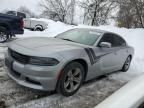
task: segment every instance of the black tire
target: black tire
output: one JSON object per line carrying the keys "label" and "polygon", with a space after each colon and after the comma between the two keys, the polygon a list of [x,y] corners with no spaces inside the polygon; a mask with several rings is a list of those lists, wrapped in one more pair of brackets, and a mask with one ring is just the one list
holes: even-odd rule
{"label": "black tire", "polygon": [[36,27],[38,26],[36,26],[34,30],[37,31],[43,31],[43,27],[41,26]]}
{"label": "black tire", "polygon": [[9,38],[9,36],[7,32],[7,29],[5,27],[1,27],[0,25],[0,43],[6,42]]}
{"label": "black tire", "polygon": [[34,31],[34,29],[29,29],[32,31]]}
{"label": "black tire", "polygon": [[[82,65],[80,63],[76,62],[72,62],[70,63],[64,68],[62,72],[63,72],[59,79],[58,84],[57,91],[64,96],[71,96],[77,92],[82,84],[84,79],[84,69]],[[71,79],[70,74],[70,72],[74,73],[71,75],[74,77]],[[72,83],[73,83],[73,88],[74,89],[70,90],[71,86]],[[76,84],[76,81],[75,83],[76,79],[78,79],[77,82]],[[77,72],[81,71],[80,72],[80,73]],[[69,86],[68,84],[69,81]],[[72,81],[73,78],[73,81],[73,82]],[[66,86],[67,84],[67,88]],[[79,74],[76,74],[77,73]],[[75,78],[75,81],[74,80]]]}
{"label": "black tire", "polygon": [[131,56],[128,56],[122,68],[122,72],[127,72],[129,68],[131,63],[131,58],[132,60]]}

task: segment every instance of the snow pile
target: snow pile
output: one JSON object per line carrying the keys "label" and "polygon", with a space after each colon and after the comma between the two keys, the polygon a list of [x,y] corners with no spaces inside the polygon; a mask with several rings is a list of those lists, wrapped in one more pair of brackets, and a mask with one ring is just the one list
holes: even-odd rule
{"label": "snow pile", "polygon": [[25,29],[25,31],[24,35],[20,35],[16,36],[19,38],[28,37],[52,37],[60,33],[68,30],[72,28],[74,26],[64,24],[64,23],[58,21],[56,22],[52,20],[41,18],[39,19],[31,18],[38,21],[42,21],[47,23],[48,25],[48,29],[44,30],[43,32],[37,31],[32,31]]}
{"label": "snow pile", "polygon": [[43,19],[42,18],[37,20],[43,21],[48,23],[48,29],[42,32],[37,32],[33,31],[25,30],[25,34],[24,35],[20,35],[17,37],[39,37],[37,36],[44,37],[52,37],[60,33],[73,28],[94,28],[104,30],[110,31],[118,34],[125,38],[129,45],[133,46],[135,50],[135,54],[133,59],[132,64],[128,72],[126,73],[117,73],[113,75],[109,76],[115,79],[118,79],[122,81],[128,81],[139,75],[143,74],[144,72],[144,39],[144,29],[133,29],[119,28],[112,26],[104,26],[94,27],[82,25],[76,26],[67,25],[63,23],[59,22],[51,21],[53,20]]}

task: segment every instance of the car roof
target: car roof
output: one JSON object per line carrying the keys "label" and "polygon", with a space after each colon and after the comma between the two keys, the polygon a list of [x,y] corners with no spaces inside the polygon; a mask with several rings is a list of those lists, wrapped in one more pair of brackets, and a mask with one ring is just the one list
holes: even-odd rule
{"label": "car roof", "polygon": [[93,27],[92,28],[84,27],[77,27],[73,29],[79,29],[92,30],[96,31],[103,34],[108,33],[109,33],[119,36],[124,39],[122,36],[116,33],[110,31],[98,29]]}

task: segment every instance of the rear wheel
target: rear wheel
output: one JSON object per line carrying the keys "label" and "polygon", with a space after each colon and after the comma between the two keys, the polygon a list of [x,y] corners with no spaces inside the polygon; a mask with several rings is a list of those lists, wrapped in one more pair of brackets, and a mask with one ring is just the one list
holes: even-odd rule
{"label": "rear wheel", "polygon": [[123,66],[122,70],[123,72],[127,72],[130,66],[131,62],[131,56],[128,56]]}
{"label": "rear wheel", "polygon": [[73,63],[68,64],[64,69],[61,77],[59,81],[58,88],[57,88],[60,93],[65,96],[70,96],[76,93],[77,91],[80,87],[83,81],[84,77],[84,70],[83,66],[79,63],[75,62],[71,62]]}
{"label": "rear wheel", "polygon": [[3,27],[0,27],[0,43],[6,42],[7,41],[9,36],[7,32],[7,29]]}
{"label": "rear wheel", "polygon": [[38,28],[35,29],[35,31],[42,31],[42,29],[38,27]]}
{"label": "rear wheel", "polygon": [[34,30],[37,31],[43,31],[43,27],[41,26],[36,26]]}

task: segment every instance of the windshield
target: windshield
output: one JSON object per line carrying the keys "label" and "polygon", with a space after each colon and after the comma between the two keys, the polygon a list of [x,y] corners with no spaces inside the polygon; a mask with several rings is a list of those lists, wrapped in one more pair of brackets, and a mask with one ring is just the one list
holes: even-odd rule
{"label": "windshield", "polygon": [[97,40],[101,34],[101,33],[95,30],[85,29],[72,29],[74,30],[70,30],[61,34],[60,34],[57,36],[55,37],[58,38],[65,40],[74,42],[86,45],[90,45],[90,46],[94,45],[94,44]]}

